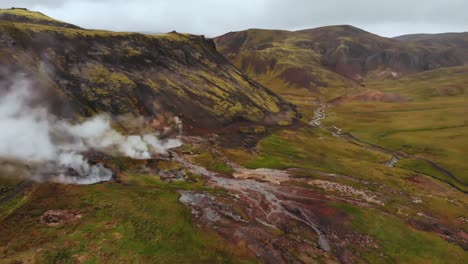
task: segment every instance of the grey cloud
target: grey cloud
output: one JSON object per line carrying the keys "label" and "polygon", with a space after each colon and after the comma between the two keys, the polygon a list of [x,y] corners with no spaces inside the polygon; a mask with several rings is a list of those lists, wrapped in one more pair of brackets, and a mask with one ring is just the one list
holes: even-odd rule
{"label": "grey cloud", "polygon": [[63,0],[46,0],[42,1],[26,0],[4,0],[0,3],[0,7],[4,8],[7,7],[32,7],[30,8],[37,7],[51,7],[53,8],[62,6],[69,1]]}
{"label": "grey cloud", "polygon": [[232,1],[210,0],[136,0],[132,1],[118,0],[79,0],[21,0],[17,1],[1,0],[0,7],[21,6],[40,11],[56,18],[88,28],[98,28],[127,31],[164,32],[173,30],[215,36],[231,31],[253,28],[299,29],[338,24],[350,24],[386,36],[392,36],[406,33],[452,31],[468,31],[468,21],[465,14],[468,9],[468,1],[462,0],[395,0],[391,1],[357,0],[352,1],[344,0],[239,0]]}

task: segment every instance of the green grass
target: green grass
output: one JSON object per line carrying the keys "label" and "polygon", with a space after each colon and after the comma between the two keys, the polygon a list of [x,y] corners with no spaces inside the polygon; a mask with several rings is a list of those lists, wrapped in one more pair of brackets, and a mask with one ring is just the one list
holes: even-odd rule
{"label": "green grass", "polygon": [[[357,102],[340,105],[327,109],[327,118],[323,121],[327,126],[335,125],[363,140],[372,143],[397,151],[403,151],[409,154],[416,155],[434,161],[455,175],[461,181],[468,185],[468,164],[466,160],[468,156],[468,141],[464,140],[468,137],[468,124],[465,117],[468,112],[467,96],[447,97],[436,97],[429,100],[403,103]],[[438,177],[432,171],[430,175]],[[457,183],[452,181],[453,185]]]}
{"label": "green grass", "polygon": [[0,204],[0,221],[25,204],[30,200],[30,195],[28,194],[24,194],[9,201],[3,204]]}
{"label": "green grass", "polygon": [[[361,208],[354,205],[346,204],[334,204],[339,208],[351,216],[349,226],[354,230],[362,234],[369,235],[376,239],[379,246],[377,250],[369,249],[365,252],[361,252],[361,256],[368,262],[373,263],[448,263],[464,263],[468,257],[468,253],[462,249],[445,241],[434,234],[419,231],[407,225],[399,219],[393,216],[371,209]],[[386,255],[383,257],[379,256],[377,252],[382,252]]]}
{"label": "green grass", "polygon": [[[175,190],[200,188],[200,184],[168,184],[157,180],[155,176],[127,175],[127,185],[109,183],[87,186],[62,186],[51,184],[40,184],[30,200],[7,217],[0,221],[0,256],[5,260],[31,259],[40,263],[75,263],[77,256],[87,256],[87,263],[249,263],[253,262],[245,254],[225,243],[214,231],[199,229],[192,224],[190,211],[178,201],[179,195]],[[76,222],[56,227],[50,227],[40,224],[37,218],[48,209],[72,209],[82,211],[83,218]]]}
{"label": "green grass", "polygon": [[252,159],[244,164],[250,168],[267,168],[282,169],[294,167],[300,168],[320,170],[334,172],[342,172],[351,160],[359,160],[365,163],[376,163],[383,162],[391,157],[377,152],[369,151],[354,145],[345,143],[332,136],[330,132],[319,129],[309,128],[305,128],[298,131],[285,130],[277,132],[270,136],[260,141],[258,148],[259,156]]}
{"label": "green grass", "polygon": [[[14,191],[15,187],[19,185],[23,180],[11,177],[12,171],[8,170],[7,172],[0,170],[0,199],[5,198],[10,192]],[[18,208],[25,204],[29,200],[29,196],[26,192],[26,194],[21,196],[15,197],[11,200],[0,203],[0,220],[7,216]],[[3,163],[2,166],[6,166]]]}
{"label": "green grass", "polygon": [[437,170],[429,164],[427,162],[420,160],[411,158],[409,159],[400,160],[397,164],[398,167],[411,170],[417,172],[427,175],[433,176],[435,178],[440,179],[444,181],[449,181],[449,180],[446,175]]}
{"label": "green grass", "polygon": [[366,86],[371,89],[397,93],[414,100],[428,100],[435,97],[453,97],[466,95],[468,79],[468,66],[462,66],[460,67],[455,67],[443,68],[411,75],[408,75],[397,79],[377,80],[371,80],[366,83]]}
{"label": "green grass", "polygon": [[205,152],[200,154],[193,158],[193,162],[206,168],[211,171],[217,172],[223,174],[230,175],[233,173],[233,169],[227,164],[212,153],[210,152]]}

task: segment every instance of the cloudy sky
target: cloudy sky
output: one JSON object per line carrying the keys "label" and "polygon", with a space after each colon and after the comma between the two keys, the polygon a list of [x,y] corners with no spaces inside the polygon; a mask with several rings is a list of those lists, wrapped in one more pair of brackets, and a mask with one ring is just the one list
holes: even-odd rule
{"label": "cloudy sky", "polygon": [[345,24],[350,24],[384,36],[395,36],[403,34],[416,33],[459,32],[468,30],[468,21],[467,17],[468,1],[464,0],[388,0],[384,1],[374,0],[0,0],[0,8],[13,6],[24,7],[42,12],[52,17],[87,28],[95,28],[121,31],[166,32],[174,30],[198,34],[204,34],[211,37],[229,32],[251,28],[266,28],[294,30],[328,25]]}

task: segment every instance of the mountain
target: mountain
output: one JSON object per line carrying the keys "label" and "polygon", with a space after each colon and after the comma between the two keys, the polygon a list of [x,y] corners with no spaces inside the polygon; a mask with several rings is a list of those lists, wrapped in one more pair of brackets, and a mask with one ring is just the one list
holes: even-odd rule
{"label": "mountain", "polygon": [[131,113],[152,117],[157,113],[169,113],[180,116],[187,128],[214,128],[242,121],[266,124],[290,124],[297,115],[293,107],[265,87],[248,78],[225,59],[216,49],[213,41],[202,36],[174,33],[150,35],[81,29],[66,23],[59,22],[39,13],[26,10],[1,10],[0,25],[0,59],[7,69],[3,69],[2,79],[9,79],[15,73],[24,73],[36,82],[36,86],[54,90],[57,113],[74,115],[90,116],[100,112],[109,112],[116,115]]}
{"label": "mountain", "polygon": [[433,47],[412,45],[408,45],[392,39],[382,37],[351,26],[332,26],[300,31],[298,32],[308,35],[310,39],[313,43],[319,43],[318,48],[321,52],[324,64],[330,68],[346,76],[357,76],[357,78],[364,78],[375,71],[379,71],[386,68],[399,73],[411,73],[443,67],[462,65],[462,63],[449,47]]}
{"label": "mountain", "polygon": [[[255,80],[271,88],[278,93],[285,95],[306,95],[312,92],[318,92],[320,88],[327,87],[337,88],[352,85],[354,82],[330,70],[322,64],[321,57],[319,53],[312,47],[307,36],[303,34],[285,31],[252,29],[246,31],[229,33],[225,35],[215,38],[219,51],[223,54],[235,65],[250,76]],[[287,87],[292,87],[295,89],[287,89]]]}
{"label": "mountain", "polygon": [[399,36],[394,38],[396,39],[410,43],[434,47],[448,47],[454,50],[457,56],[463,60],[465,64],[468,63],[468,32],[461,33],[452,33],[430,34],[415,34]]}
{"label": "mountain", "polygon": [[275,91],[287,94],[298,89],[305,89],[314,92],[327,88],[351,86],[370,78],[396,76],[444,67],[464,65],[464,61],[452,47],[444,45],[429,45],[402,41],[397,39],[385,38],[348,25],[341,26],[331,26],[298,31],[283,31],[254,29],[237,32],[232,32],[215,38],[219,50],[234,64],[253,78],[263,84],[272,86]]}

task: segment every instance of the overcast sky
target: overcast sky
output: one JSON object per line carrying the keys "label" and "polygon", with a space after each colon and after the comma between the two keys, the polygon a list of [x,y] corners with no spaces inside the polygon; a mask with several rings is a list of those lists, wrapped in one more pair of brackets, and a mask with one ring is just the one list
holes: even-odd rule
{"label": "overcast sky", "polygon": [[468,0],[462,0],[290,0],[103,0],[0,0],[0,7],[4,8],[14,6],[40,11],[52,17],[87,28],[96,28],[120,31],[165,32],[174,30],[196,34],[204,34],[211,37],[223,34],[230,31],[236,31],[251,28],[268,28],[293,30],[317,27],[327,25],[350,24],[383,36],[394,36],[411,33],[468,32]]}

